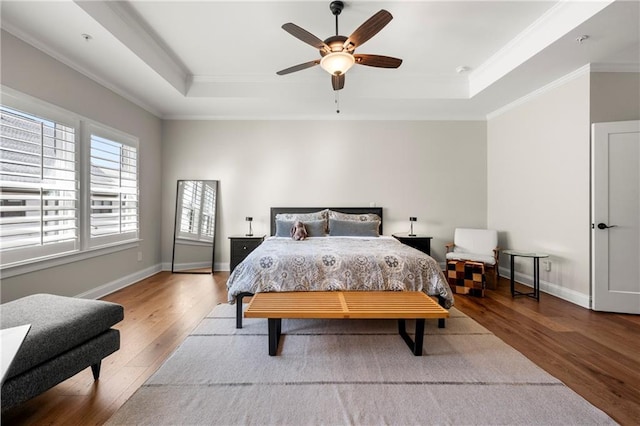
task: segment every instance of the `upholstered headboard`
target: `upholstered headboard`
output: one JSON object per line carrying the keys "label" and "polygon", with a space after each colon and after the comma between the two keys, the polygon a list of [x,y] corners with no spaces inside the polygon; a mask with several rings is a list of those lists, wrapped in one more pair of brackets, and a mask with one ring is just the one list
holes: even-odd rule
{"label": "upholstered headboard", "polygon": [[382,236],[383,230],[383,209],[380,207],[337,207],[339,208],[331,207],[272,207],[270,217],[270,234],[275,236],[276,230],[276,215],[280,213],[310,213],[328,209],[347,214],[361,214],[372,213],[378,215],[381,220],[379,231]]}

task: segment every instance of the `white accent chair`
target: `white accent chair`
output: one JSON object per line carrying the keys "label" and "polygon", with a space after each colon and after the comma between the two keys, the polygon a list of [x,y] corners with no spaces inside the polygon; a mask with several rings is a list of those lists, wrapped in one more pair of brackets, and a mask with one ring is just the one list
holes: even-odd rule
{"label": "white accent chair", "polygon": [[446,260],[460,260],[482,262],[486,268],[493,268],[494,272],[494,282],[492,288],[496,288],[498,280],[499,254],[498,239],[498,234],[496,230],[461,228],[456,228],[454,232],[454,242],[446,244]]}

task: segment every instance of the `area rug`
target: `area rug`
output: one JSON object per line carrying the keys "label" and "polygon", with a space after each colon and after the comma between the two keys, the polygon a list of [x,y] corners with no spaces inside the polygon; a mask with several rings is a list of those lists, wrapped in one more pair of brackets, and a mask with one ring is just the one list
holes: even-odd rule
{"label": "area rug", "polygon": [[281,340],[277,356],[268,356],[267,319],[245,319],[243,329],[235,329],[235,307],[224,304],[216,307],[199,325],[160,368],[116,413],[107,424],[113,425],[136,424],[306,425],[386,425],[473,424],[490,425],[616,424],[612,419],[474,321],[453,307],[445,329],[438,329],[436,320],[426,322],[423,357],[414,356],[397,332],[397,322],[387,320],[283,320]]}

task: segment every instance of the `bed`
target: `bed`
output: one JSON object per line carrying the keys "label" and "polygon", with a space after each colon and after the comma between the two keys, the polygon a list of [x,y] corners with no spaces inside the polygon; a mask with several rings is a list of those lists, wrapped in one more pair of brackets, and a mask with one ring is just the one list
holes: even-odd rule
{"label": "bed", "polygon": [[[229,302],[237,304],[236,327],[242,328],[242,299],[258,292],[293,291],[422,291],[437,298],[440,305],[448,309],[453,305],[452,292],[442,271],[434,259],[420,251],[403,244],[392,237],[382,235],[382,208],[376,207],[360,208],[271,208],[271,235],[239,264],[230,275],[227,284]],[[293,240],[288,233],[294,219],[301,219],[308,231],[310,236],[302,241]]]}

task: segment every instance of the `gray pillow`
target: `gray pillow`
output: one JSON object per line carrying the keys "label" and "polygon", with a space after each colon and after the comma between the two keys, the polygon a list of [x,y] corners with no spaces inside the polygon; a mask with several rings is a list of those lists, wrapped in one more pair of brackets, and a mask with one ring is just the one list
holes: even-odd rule
{"label": "gray pillow", "polygon": [[326,236],[326,220],[305,220],[301,222],[304,224],[306,230],[309,237],[322,237]]}
{"label": "gray pillow", "polygon": [[276,222],[276,231],[275,236],[278,237],[291,237],[291,232],[290,234],[291,228],[292,228],[295,221],[289,221],[277,219]]}
{"label": "gray pillow", "polygon": [[345,220],[329,219],[330,236],[348,236],[371,237],[379,237],[379,229],[380,221],[361,221]]}
{"label": "gray pillow", "polygon": [[[279,220],[292,222],[292,226],[296,219],[306,224],[309,221],[321,220],[325,221],[325,230],[322,236],[326,235],[328,230],[327,226],[328,209],[325,209],[317,212],[307,213],[279,213],[275,215],[276,223],[276,229],[277,227],[277,221]],[[277,232],[275,236],[279,236]],[[308,228],[306,232],[309,232]]]}
{"label": "gray pillow", "polygon": [[[308,237],[322,237],[326,236],[326,220],[308,220],[306,221],[301,221],[305,227]],[[276,237],[291,237],[291,229],[296,221],[294,220],[290,221],[278,219],[276,219]]]}

